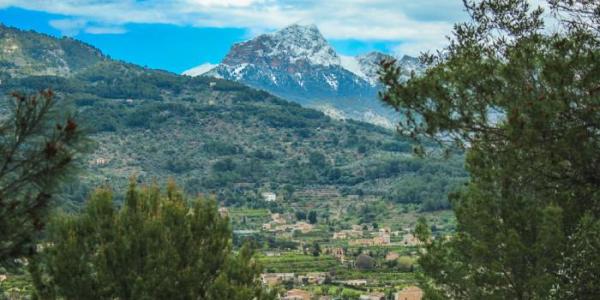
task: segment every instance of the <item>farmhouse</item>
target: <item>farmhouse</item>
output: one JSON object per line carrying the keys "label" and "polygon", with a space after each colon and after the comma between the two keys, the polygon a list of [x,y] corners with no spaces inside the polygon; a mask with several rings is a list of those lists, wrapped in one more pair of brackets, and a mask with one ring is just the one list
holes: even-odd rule
{"label": "farmhouse", "polygon": [[276,201],[277,198],[275,193],[271,192],[262,192],[261,195],[263,199],[264,200],[268,202],[272,202]]}
{"label": "farmhouse", "polygon": [[333,237],[333,239],[347,239],[348,237],[347,232],[345,231],[342,231],[338,232],[334,232]]}
{"label": "farmhouse", "polygon": [[373,244],[373,239],[358,239],[354,240],[350,240],[349,242],[349,245],[354,246],[372,246]]}
{"label": "farmhouse", "polygon": [[286,230],[290,227],[284,224],[288,223],[287,222],[283,215],[282,215],[278,213],[275,213],[271,214],[271,221],[262,225],[262,229],[266,231],[284,231]]}
{"label": "farmhouse", "polygon": [[346,262],[345,261],[345,252],[343,248],[339,247],[334,247],[336,248],[326,248],[325,253],[327,253],[329,254],[340,261],[342,263]]}
{"label": "farmhouse", "polygon": [[350,286],[357,286],[355,287],[362,286],[366,286],[367,284],[367,280],[365,279],[352,279],[354,280],[336,281],[339,283]]}
{"label": "farmhouse", "polygon": [[402,240],[401,243],[402,244],[406,246],[416,246],[420,244],[419,240],[411,233],[409,233],[404,235]]}
{"label": "farmhouse", "polygon": [[265,251],[265,256],[270,257],[276,257],[281,256],[281,253],[280,252],[272,251],[267,251],[266,253]]}
{"label": "farmhouse", "polygon": [[389,232],[380,232],[379,236],[374,237],[371,239],[358,239],[349,241],[349,244],[353,246],[371,246],[376,245],[378,246],[389,245],[391,241],[390,237]]}
{"label": "farmhouse", "polygon": [[350,230],[342,230],[338,232],[334,232],[333,239],[341,239],[356,238],[362,236],[362,231]]}
{"label": "farmhouse", "polygon": [[284,282],[293,282],[295,278],[295,274],[293,273],[264,273],[262,274],[261,275],[261,280],[263,284],[263,285],[270,286],[274,286],[280,284]]}
{"label": "farmhouse", "polygon": [[373,245],[389,245],[390,243],[390,239],[389,235],[387,236],[378,236],[373,238]]}
{"label": "farmhouse", "polygon": [[104,158],[100,157],[95,159],[90,162],[94,165],[99,166],[103,166],[109,163],[109,159]]}
{"label": "farmhouse", "polygon": [[321,272],[313,272],[309,273],[306,273],[308,274],[302,276],[298,276],[298,282],[302,284],[322,284],[326,281],[327,277],[327,273]]}
{"label": "farmhouse", "polygon": [[385,300],[385,294],[382,292],[374,292],[372,293],[361,295],[359,299],[362,300]]}

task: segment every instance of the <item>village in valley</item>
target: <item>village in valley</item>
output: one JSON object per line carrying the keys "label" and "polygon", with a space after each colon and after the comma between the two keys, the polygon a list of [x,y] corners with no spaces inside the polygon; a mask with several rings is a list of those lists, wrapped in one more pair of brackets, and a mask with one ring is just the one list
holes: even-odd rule
{"label": "village in valley", "polygon": [[[258,259],[265,269],[260,277],[264,286],[271,290],[277,290],[281,298],[290,300],[331,299],[385,300],[389,299],[416,300],[421,299],[423,292],[417,286],[415,275],[420,242],[413,234],[418,216],[424,215],[431,224],[435,237],[445,237],[453,228],[453,216],[447,211],[423,213],[416,206],[391,204],[374,197],[343,196],[331,191],[318,190],[313,192],[303,191],[295,193],[293,201],[287,201],[284,196],[273,191],[259,193],[261,200],[271,208],[251,208],[220,207],[219,212],[230,219],[234,230],[234,242],[253,241],[259,250]],[[375,215],[365,216],[366,211],[375,210]],[[383,212],[371,207],[383,207]]]}

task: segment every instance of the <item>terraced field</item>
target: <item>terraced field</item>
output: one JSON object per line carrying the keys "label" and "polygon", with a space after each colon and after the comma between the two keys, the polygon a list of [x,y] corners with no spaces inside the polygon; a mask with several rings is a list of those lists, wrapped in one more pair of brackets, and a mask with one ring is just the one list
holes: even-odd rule
{"label": "terraced field", "polygon": [[321,255],[317,257],[310,255],[305,255],[301,253],[289,252],[285,252],[278,256],[269,257],[265,256],[259,256],[258,260],[264,265],[266,272],[275,273],[297,273],[320,272],[327,272],[334,268],[341,266],[341,264],[333,257],[326,255]]}

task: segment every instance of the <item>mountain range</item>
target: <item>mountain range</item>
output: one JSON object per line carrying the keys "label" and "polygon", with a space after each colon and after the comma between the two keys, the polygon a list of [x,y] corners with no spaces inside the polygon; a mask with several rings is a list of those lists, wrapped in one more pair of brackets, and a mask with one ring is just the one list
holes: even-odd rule
{"label": "mountain range", "polygon": [[[259,201],[261,192],[273,191],[293,203],[298,199],[295,195],[309,195],[306,205],[320,205],[325,203],[309,200],[325,192],[329,195],[358,195],[366,199],[380,197],[403,203],[425,203],[429,209],[448,207],[445,194],[465,176],[461,160],[445,161],[429,160],[425,161],[412,157],[410,142],[387,129],[363,122],[332,119],[321,112],[229,80],[201,76],[192,77],[151,69],[112,59],[96,48],[71,38],[59,38],[0,25],[0,98],[7,99],[12,91],[36,92],[51,87],[59,99],[60,111],[73,111],[96,145],[85,161],[79,180],[68,187],[66,203],[80,203],[94,186],[109,184],[122,191],[133,175],[143,182],[173,178],[190,194],[211,193],[226,205],[255,206],[268,205]],[[8,101],[0,101],[0,110],[5,111]],[[340,73],[349,76],[350,72],[339,69]]]}
{"label": "mountain range", "polygon": [[[376,96],[382,87],[378,82],[379,63],[383,60],[395,59],[393,56],[379,52],[371,52],[356,56],[346,56],[338,54],[314,25],[303,26],[295,24],[273,33],[260,35],[248,41],[235,44],[219,65],[206,64],[187,70],[183,74],[193,76],[207,76],[237,81],[299,103],[306,106],[318,109],[330,116],[339,119],[351,118],[390,128],[397,122],[392,110],[382,105]],[[403,72],[403,76],[408,77],[413,72],[417,73],[422,72],[423,68],[418,59],[407,56],[395,60]]]}

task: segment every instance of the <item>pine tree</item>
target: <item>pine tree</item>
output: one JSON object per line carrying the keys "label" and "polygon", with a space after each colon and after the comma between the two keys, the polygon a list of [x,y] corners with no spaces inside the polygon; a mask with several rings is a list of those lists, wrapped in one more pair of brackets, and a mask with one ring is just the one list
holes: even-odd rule
{"label": "pine tree", "polygon": [[86,151],[88,145],[80,127],[73,118],[59,115],[56,108],[57,103],[53,91],[47,90],[36,94],[28,95],[17,93],[11,95],[10,111],[0,118],[0,265],[12,264],[15,258],[30,255],[35,252],[36,234],[45,227],[47,212],[51,205],[53,195],[58,192],[61,186],[73,174],[79,160]]}
{"label": "pine tree", "polygon": [[215,201],[199,198],[189,202],[173,183],[169,184],[164,194],[155,186],[138,189],[133,180],[121,208],[114,206],[112,193],[107,189],[100,189],[91,197],[82,213],[73,215],[59,215],[51,220],[45,248],[29,266],[39,298],[44,299],[62,298],[69,299],[270,299],[271,295],[264,291],[258,278],[261,268],[254,258],[252,249],[245,245],[235,254],[232,250],[231,231],[228,220],[219,215]]}
{"label": "pine tree", "polygon": [[[381,98],[401,113],[400,131],[420,142],[417,154],[427,155],[431,140],[444,145],[449,152],[455,148],[467,150],[466,166],[471,175],[469,184],[451,198],[457,221],[457,233],[450,239],[438,239],[428,242],[419,261],[424,273],[423,286],[429,299],[592,299],[600,294],[600,264],[596,255],[600,252],[600,176],[600,2],[584,0],[549,0],[550,14],[545,14],[541,8],[531,7],[528,0],[468,0],[464,3],[473,21],[456,25],[449,47],[436,54],[425,54],[421,59],[429,68],[422,77],[414,75],[406,82],[401,82],[393,61],[382,62],[381,80],[387,87]],[[543,21],[552,18],[553,26],[547,27]],[[419,230],[420,235],[427,234],[428,230]]]}

